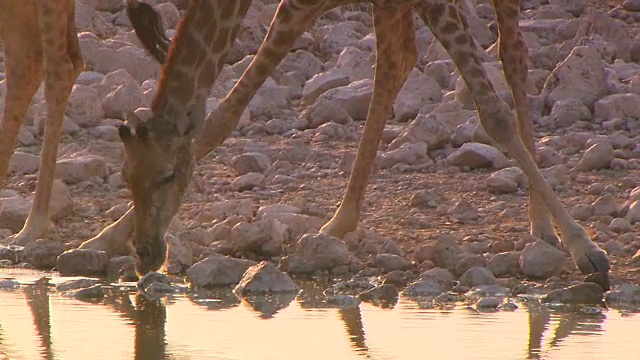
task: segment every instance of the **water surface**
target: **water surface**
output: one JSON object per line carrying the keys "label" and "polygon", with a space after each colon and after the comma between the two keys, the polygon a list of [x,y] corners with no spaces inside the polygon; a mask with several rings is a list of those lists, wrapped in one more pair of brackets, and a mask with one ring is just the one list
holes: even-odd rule
{"label": "water surface", "polygon": [[[375,359],[524,359],[531,358],[554,359],[640,359],[638,340],[640,333],[640,318],[634,313],[610,308],[594,315],[586,312],[552,310],[533,301],[517,301],[519,307],[516,311],[480,312],[461,303],[445,307],[435,307],[403,297],[393,309],[382,309],[366,303],[351,309],[328,308],[321,298],[321,289],[305,283],[303,292],[296,297],[239,300],[230,291],[206,292],[178,295],[158,301],[148,299],[127,288],[109,287],[103,300],[97,303],[88,303],[62,296],[44,282],[34,281],[44,274],[14,271],[0,276],[14,276],[23,284],[18,290],[0,290],[0,359]],[[69,279],[48,274],[51,283],[58,283]]]}

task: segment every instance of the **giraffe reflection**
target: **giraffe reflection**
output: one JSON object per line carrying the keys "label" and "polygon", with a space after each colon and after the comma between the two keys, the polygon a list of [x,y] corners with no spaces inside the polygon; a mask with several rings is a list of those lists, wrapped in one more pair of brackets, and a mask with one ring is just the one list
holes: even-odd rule
{"label": "giraffe reflection", "polygon": [[[98,305],[106,306],[130,321],[135,326],[134,351],[136,360],[162,359],[171,358],[166,352],[165,324],[166,318],[166,308],[162,301],[148,298],[138,293],[134,295],[134,304],[131,300],[132,294],[126,290],[114,287],[105,289],[105,297]],[[24,291],[28,306],[32,314],[37,334],[40,340],[42,359],[57,359],[61,357],[55,355],[55,345],[51,335],[51,316],[48,279],[42,278],[31,285],[25,286]],[[58,326],[72,326],[68,324],[58,324]],[[109,341],[109,337],[104,337],[105,342]]]}
{"label": "giraffe reflection", "polygon": [[[127,320],[122,326],[133,324],[135,331],[133,348],[136,359],[169,359],[179,355],[171,353],[168,349],[166,333],[167,309],[163,301],[150,299],[140,294],[133,295],[129,290],[114,287],[105,289],[105,296],[100,302],[89,306],[105,307]],[[529,359],[543,358],[550,349],[559,348],[566,339],[575,336],[593,335],[602,332],[605,316],[570,312],[553,311],[534,300],[523,303],[522,311],[527,311],[529,334],[523,349]],[[27,304],[32,315],[41,350],[40,354],[42,359],[56,359],[61,357],[56,352],[56,330],[61,331],[60,327],[70,327],[74,325],[59,322],[52,324],[51,317],[50,298],[58,295],[48,293],[51,287],[45,279],[23,288]],[[278,302],[278,310],[269,305],[265,310],[246,300],[239,301],[228,288],[214,291],[201,291],[190,295],[189,299],[198,306],[203,306],[214,311],[228,311],[243,303],[247,309],[258,313],[258,317],[265,319],[277,318],[278,311],[285,308],[292,302]],[[337,310],[337,314],[344,327],[346,337],[354,354],[361,357],[369,358],[373,357],[365,329],[367,324],[360,307]],[[331,308],[325,303],[321,287],[314,285],[302,285],[303,290],[296,299],[301,309],[311,311]],[[437,311],[441,316],[448,317],[457,314],[454,310],[445,312]],[[105,346],[111,346],[112,337],[104,336]],[[0,327],[0,355],[3,348],[1,341],[4,337],[2,333],[5,329]],[[215,319],[215,315],[211,314],[211,319]]]}

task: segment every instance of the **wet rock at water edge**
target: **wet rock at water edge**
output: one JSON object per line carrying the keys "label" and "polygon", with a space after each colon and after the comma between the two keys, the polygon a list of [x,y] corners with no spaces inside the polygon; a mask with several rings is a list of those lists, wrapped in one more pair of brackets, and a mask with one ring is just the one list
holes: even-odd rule
{"label": "wet rock at water edge", "polygon": [[492,297],[487,297],[481,299],[474,304],[475,308],[479,310],[497,310],[498,306],[503,302],[500,298]]}
{"label": "wet rock at water edge", "polygon": [[255,261],[234,258],[217,254],[208,257],[192,266],[186,273],[186,280],[191,287],[210,287],[235,285],[240,282],[245,271],[250,267],[256,265]]}
{"label": "wet rock at water edge", "polygon": [[605,297],[605,301],[607,305],[626,304],[635,306],[640,305],[640,286],[634,284],[626,283],[615,287],[615,288],[607,293]]}
{"label": "wet rock at water edge", "polygon": [[354,308],[358,307],[362,301],[357,297],[349,295],[337,295],[333,296],[327,296],[326,303],[330,305],[341,309]]}
{"label": "wet rock at water edge", "polygon": [[109,259],[106,272],[109,279],[118,279],[121,281],[137,281],[138,277],[135,270],[136,258],[132,256],[118,256]]}
{"label": "wet rock at water edge", "polygon": [[298,287],[292,279],[286,274],[280,271],[272,264],[263,260],[262,262],[247,269],[242,278],[234,290],[237,295],[274,293],[291,292],[298,292]]}
{"label": "wet rock at water edge", "polygon": [[555,290],[546,295],[541,298],[541,303],[552,303],[575,304],[598,304],[602,303],[603,295],[603,289],[597,284],[589,282],[585,282],[562,289]]}
{"label": "wet rock at water edge", "polygon": [[68,276],[78,275],[82,276],[101,275],[105,273],[109,260],[108,252],[88,249],[73,249],[64,252],[57,257],[56,262],[56,266],[61,275]]}
{"label": "wet rock at water edge", "polygon": [[332,285],[322,293],[326,296],[349,295],[354,295],[354,296],[372,289],[376,286],[372,284],[372,283],[365,279],[349,279],[351,280],[336,283]]}
{"label": "wet rock at water edge", "polygon": [[142,291],[146,291],[152,284],[158,283],[167,285],[171,285],[170,278],[169,280],[168,276],[157,272],[149,272],[140,279],[137,284],[138,289]]}
{"label": "wet rock at water edge", "polygon": [[70,290],[64,293],[65,296],[73,298],[79,300],[89,302],[99,302],[104,297],[105,293],[102,285],[94,285],[89,287],[76,290]]}
{"label": "wet rock at water edge", "polygon": [[0,246],[0,260],[7,260],[14,264],[20,263],[22,260],[24,248],[23,246],[13,245],[7,246]]}
{"label": "wet rock at water edge", "polygon": [[64,250],[64,245],[60,242],[43,239],[38,239],[24,246],[23,261],[27,262],[37,268],[48,270],[56,266],[56,259]]}
{"label": "wet rock at water edge", "polygon": [[20,283],[17,281],[9,279],[1,279],[0,282],[0,290],[12,290],[17,289],[20,287]]}
{"label": "wet rock at water edge", "polygon": [[294,253],[283,259],[283,264],[289,273],[311,273],[317,270],[330,270],[338,266],[349,264],[349,252],[345,243],[340,239],[324,234],[307,234],[302,237],[296,245]]}
{"label": "wet rock at water edge", "polygon": [[87,288],[96,285],[98,281],[95,279],[82,278],[82,279],[73,280],[67,281],[57,285],[56,289],[61,292],[65,292],[70,290],[74,290],[83,288]]}
{"label": "wet rock at water edge", "polygon": [[503,302],[503,303],[499,305],[497,309],[500,311],[514,311],[518,309],[519,308],[518,305],[512,302]]}
{"label": "wet rock at water edge", "polygon": [[392,285],[387,284],[385,285],[381,285],[365,292],[360,294],[358,297],[363,301],[369,302],[377,306],[385,308],[389,308],[395,306],[398,300],[398,289]]}

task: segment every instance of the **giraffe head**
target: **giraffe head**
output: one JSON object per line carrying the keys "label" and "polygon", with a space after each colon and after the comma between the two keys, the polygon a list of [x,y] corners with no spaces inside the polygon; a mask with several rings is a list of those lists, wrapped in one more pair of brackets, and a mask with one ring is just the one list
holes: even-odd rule
{"label": "giraffe head", "polygon": [[135,215],[134,244],[137,255],[136,271],[141,275],[157,270],[165,263],[167,249],[164,238],[168,225],[178,210],[194,169],[194,161],[191,142],[205,115],[205,102],[203,98],[197,100],[191,111],[185,114],[182,119],[163,119],[164,115],[150,114],[150,119],[144,122],[141,115],[151,111],[140,110],[127,114],[127,121],[119,127],[119,135],[125,147],[125,157],[122,174],[132,193]]}

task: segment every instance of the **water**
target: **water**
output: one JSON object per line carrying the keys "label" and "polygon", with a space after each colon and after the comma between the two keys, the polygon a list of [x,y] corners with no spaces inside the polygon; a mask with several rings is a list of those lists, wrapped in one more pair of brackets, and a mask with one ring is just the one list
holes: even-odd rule
{"label": "water", "polygon": [[[162,301],[150,301],[127,288],[107,288],[105,299],[98,303],[88,303],[61,296],[49,286],[33,282],[43,274],[14,272],[9,274],[5,271],[1,275],[17,277],[24,285],[16,290],[0,290],[0,359],[372,359],[524,359],[531,358],[554,359],[640,359],[638,340],[640,333],[640,318],[634,313],[611,309],[595,314],[549,310],[533,301],[518,302],[519,308],[512,312],[479,312],[462,304],[453,305],[449,308],[422,308],[417,302],[402,297],[394,309],[383,309],[364,303],[358,308],[343,310],[325,307],[319,297],[320,289],[306,283],[303,293],[289,303],[292,298],[239,300],[230,292],[199,292],[188,295],[178,295]],[[53,284],[68,280],[49,275]]]}

